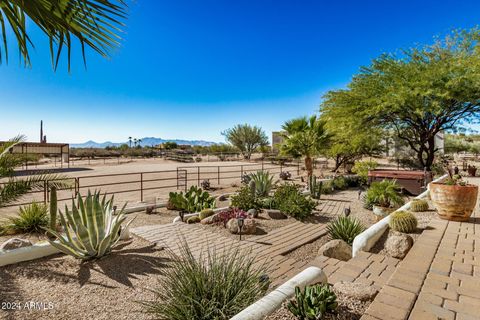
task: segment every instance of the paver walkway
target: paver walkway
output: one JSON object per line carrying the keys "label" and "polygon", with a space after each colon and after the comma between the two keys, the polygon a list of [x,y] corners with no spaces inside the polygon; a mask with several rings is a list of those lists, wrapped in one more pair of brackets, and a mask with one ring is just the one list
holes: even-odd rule
{"label": "paver walkway", "polygon": [[[477,202],[477,209],[468,222],[459,222],[447,221],[434,218],[429,225],[428,229],[424,231],[406,257],[398,265],[393,274],[379,293],[362,318],[364,320],[393,319],[409,319],[413,320],[432,319],[459,320],[480,319],[480,211]],[[480,179],[469,178],[470,183],[480,184]]]}

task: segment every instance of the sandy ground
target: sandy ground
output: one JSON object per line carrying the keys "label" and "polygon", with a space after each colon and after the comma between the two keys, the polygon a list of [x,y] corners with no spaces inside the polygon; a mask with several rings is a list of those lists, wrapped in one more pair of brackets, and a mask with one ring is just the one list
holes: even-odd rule
{"label": "sandy ground", "polygon": [[112,254],[96,261],[82,263],[69,256],[60,255],[0,268],[0,281],[2,288],[0,292],[0,319],[7,319],[106,319],[152,319],[149,315],[143,314],[141,305],[137,301],[150,300],[154,297],[150,291],[156,284],[155,280],[162,275],[162,270],[168,266],[169,259],[166,252],[158,248],[154,245],[139,238],[119,244]]}

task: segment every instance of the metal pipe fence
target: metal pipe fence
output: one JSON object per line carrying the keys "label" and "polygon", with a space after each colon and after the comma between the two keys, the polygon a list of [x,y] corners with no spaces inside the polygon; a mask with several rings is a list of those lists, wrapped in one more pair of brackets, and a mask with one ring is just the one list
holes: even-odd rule
{"label": "metal pipe fence", "polygon": [[[84,195],[90,190],[98,190],[107,195],[118,195],[129,194],[129,200],[139,200],[143,202],[147,196],[152,196],[152,192],[162,190],[171,191],[186,190],[193,185],[200,186],[203,180],[208,180],[219,185],[237,181],[245,174],[262,170],[274,174],[290,170],[293,176],[300,175],[300,164],[291,162],[277,164],[260,162],[237,165],[195,166],[187,166],[179,167],[175,170],[170,170],[127,173],[97,175],[57,179],[69,184],[69,187],[57,188],[59,202],[68,201],[79,194]],[[54,181],[50,181],[44,181],[43,186],[26,194],[22,199],[24,200],[4,207],[9,207],[25,205],[35,202],[48,202],[50,197],[50,187]]]}

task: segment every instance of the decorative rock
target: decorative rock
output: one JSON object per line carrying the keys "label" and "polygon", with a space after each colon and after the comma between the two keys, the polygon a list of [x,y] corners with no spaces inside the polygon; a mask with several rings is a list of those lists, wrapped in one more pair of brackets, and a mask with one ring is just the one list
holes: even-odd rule
{"label": "decorative rock", "polygon": [[[256,231],[256,224],[254,219],[244,219],[244,224],[242,228],[242,234],[254,234]],[[230,219],[227,223],[226,228],[233,234],[238,234],[239,232],[238,222],[237,219]]]}
{"label": "decorative rock", "polygon": [[373,286],[362,283],[356,283],[340,281],[340,282],[335,283],[333,287],[335,291],[347,297],[362,301],[373,301],[378,292]]}
{"label": "decorative rock", "polygon": [[216,222],[217,220],[218,214],[212,214],[214,215],[205,218],[200,221],[201,224],[212,224]]}
{"label": "decorative rock", "polygon": [[255,209],[251,209],[247,211],[247,214],[253,217],[253,218],[257,218],[258,216],[258,211]]}
{"label": "decorative rock", "polygon": [[267,214],[270,218],[275,220],[280,219],[286,219],[288,218],[287,215],[286,215],[279,210],[271,209],[267,209],[266,212]]}
{"label": "decorative rock", "polygon": [[328,242],[322,246],[319,250],[318,254],[344,261],[349,261],[352,257],[352,247],[342,240],[336,239]]}
{"label": "decorative rock", "polygon": [[24,247],[28,247],[33,245],[31,241],[23,239],[15,238],[13,238],[8,240],[1,245],[0,246],[0,250],[12,250]]}
{"label": "decorative rock", "polygon": [[387,254],[392,257],[400,259],[404,258],[412,246],[413,244],[413,238],[406,234],[398,233],[392,234],[394,235],[389,236],[386,242],[385,247]]}

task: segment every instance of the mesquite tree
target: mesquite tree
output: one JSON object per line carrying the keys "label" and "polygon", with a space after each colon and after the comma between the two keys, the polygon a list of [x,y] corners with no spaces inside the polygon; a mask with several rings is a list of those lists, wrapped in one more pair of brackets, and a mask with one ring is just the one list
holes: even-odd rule
{"label": "mesquite tree", "polygon": [[362,68],[360,73],[354,76],[347,89],[328,92],[321,107],[321,112],[332,119],[339,118],[346,119],[352,123],[367,128],[382,128],[395,131],[399,138],[405,141],[416,154],[419,164],[429,170],[432,166],[436,150],[435,137],[440,131],[453,131],[466,128],[465,126],[478,120],[480,108],[480,46],[478,42],[480,35],[478,29],[467,31],[456,31],[442,40],[437,40],[434,44],[405,50],[400,55],[385,54],[374,60],[370,66]]}
{"label": "mesquite tree", "polygon": [[252,126],[248,124],[239,124],[222,133],[230,144],[236,147],[243,155],[245,159],[250,159],[252,153],[260,147],[268,145],[268,138],[265,132],[261,128],[256,126]]}

